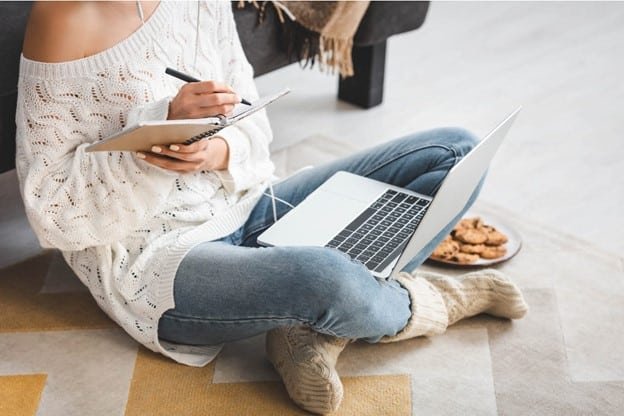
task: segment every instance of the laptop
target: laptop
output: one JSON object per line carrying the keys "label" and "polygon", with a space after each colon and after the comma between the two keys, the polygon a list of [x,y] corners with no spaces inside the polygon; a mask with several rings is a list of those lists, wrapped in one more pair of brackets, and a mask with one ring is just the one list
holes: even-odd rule
{"label": "laptop", "polygon": [[460,213],[485,174],[491,161],[519,112],[519,107],[503,121],[456,164],[451,168],[433,198],[409,190],[343,171],[337,172],[258,237],[258,243],[264,246],[320,246],[336,248],[363,264],[378,278],[394,277],[445,227]]}

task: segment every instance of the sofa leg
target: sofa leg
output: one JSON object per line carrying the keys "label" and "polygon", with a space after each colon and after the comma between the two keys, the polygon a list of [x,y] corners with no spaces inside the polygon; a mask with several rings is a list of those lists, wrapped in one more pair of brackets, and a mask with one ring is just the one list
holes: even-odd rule
{"label": "sofa leg", "polygon": [[386,39],[382,42],[367,46],[353,47],[352,54],[354,69],[354,76],[344,79],[339,79],[338,98],[345,101],[364,108],[370,108],[380,104],[383,98],[384,78],[386,47]]}

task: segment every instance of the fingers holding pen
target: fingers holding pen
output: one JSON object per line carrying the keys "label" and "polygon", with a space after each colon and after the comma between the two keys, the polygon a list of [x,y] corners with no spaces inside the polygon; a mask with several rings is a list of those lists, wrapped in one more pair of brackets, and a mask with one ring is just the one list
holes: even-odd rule
{"label": "fingers holding pen", "polygon": [[180,89],[180,91],[184,90],[190,93],[197,94],[227,93],[235,93],[233,89],[227,84],[212,80],[206,80],[208,81],[203,81],[188,83],[183,85]]}
{"label": "fingers holding pen", "polygon": [[219,114],[228,115],[233,111],[235,105],[241,102],[241,97],[238,96],[229,85],[215,81],[201,81],[184,84],[180,89],[178,93],[170,103],[168,119],[200,118],[205,117],[215,116]]}
{"label": "fingers holding pen", "polygon": [[236,104],[240,103],[240,97],[234,93],[212,93],[210,94],[201,94],[195,96],[195,105],[201,109],[211,109],[214,111],[219,111],[217,114],[229,115],[233,110]]}

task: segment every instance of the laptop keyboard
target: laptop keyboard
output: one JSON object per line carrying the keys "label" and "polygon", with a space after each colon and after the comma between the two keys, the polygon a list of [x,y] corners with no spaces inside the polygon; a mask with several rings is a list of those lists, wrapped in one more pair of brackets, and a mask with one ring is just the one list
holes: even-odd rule
{"label": "laptop keyboard", "polygon": [[381,272],[400,254],[423,217],[430,202],[425,199],[394,190],[388,190],[374,202],[352,222],[333,238],[326,246],[335,248],[347,254],[353,259],[365,264],[370,271]]}

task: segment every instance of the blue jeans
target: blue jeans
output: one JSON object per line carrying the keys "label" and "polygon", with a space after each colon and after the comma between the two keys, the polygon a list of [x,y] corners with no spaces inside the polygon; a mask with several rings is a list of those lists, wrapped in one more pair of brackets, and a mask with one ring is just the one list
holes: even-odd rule
{"label": "blue jeans", "polygon": [[[264,195],[254,208],[246,222],[240,229],[219,241],[205,242],[192,249],[181,262],[174,281],[175,308],[165,312],[159,322],[159,337],[175,343],[195,345],[214,345],[250,337],[280,326],[305,324],[320,332],[340,337],[376,342],[384,336],[393,336],[403,328],[411,316],[408,292],[394,280],[377,279],[360,263],[352,261],[344,254],[335,249],[320,247],[258,247],[257,236],[274,223],[272,199]],[[295,206],[337,171],[343,170],[433,196],[450,168],[477,143],[474,136],[462,129],[442,128],[410,135],[358,153],[346,158],[304,171],[274,186],[275,195]],[[474,201],[478,193],[477,189],[466,206],[405,268],[410,271],[420,266]],[[291,207],[277,201],[277,217],[282,217]]]}

